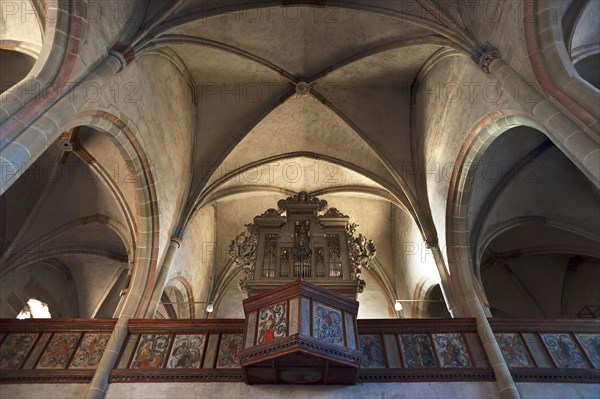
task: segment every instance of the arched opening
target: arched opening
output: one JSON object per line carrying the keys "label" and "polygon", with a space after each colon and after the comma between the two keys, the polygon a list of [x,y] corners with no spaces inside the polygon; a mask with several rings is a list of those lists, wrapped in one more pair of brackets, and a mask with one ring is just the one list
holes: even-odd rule
{"label": "arched opening", "polygon": [[155,318],[160,319],[186,319],[195,318],[195,307],[193,294],[191,290],[191,285],[182,276],[177,276],[168,283],[161,296],[159,305],[156,313]]}
{"label": "arched opening", "polygon": [[591,281],[597,281],[600,274],[600,211],[597,206],[600,195],[596,189],[546,136],[535,129],[520,126],[508,130],[491,143],[480,158],[473,180],[468,203],[467,216],[475,275],[479,277],[484,293],[482,299],[488,302],[492,316],[528,318],[576,318],[585,308],[600,305],[600,290]]}
{"label": "arched opening", "polygon": [[600,276],[600,254],[597,241],[564,229],[550,226],[543,222],[524,222],[510,228],[495,237],[486,247],[481,264],[481,278],[493,316],[516,318],[567,318],[590,317],[594,310],[600,303],[600,290],[597,286]]}
{"label": "arched opening", "polygon": [[595,88],[600,90],[600,53],[596,53],[583,58],[574,63],[574,67],[582,78],[594,86]]}
{"label": "arched opening", "polygon": [[443,295],[440,284],[439,283],[432,286],[427,292],[425,296],[422,308],[420,312],[420,317],[431,318],[450,318],[451,316],[447,308]]}
{"label": "arched opening", "polygon": [[30,298],[19,314],[17,315],[17,319],[21,320],[31,318],[51,318],[51,314],[47,304],[41,301],[34,298]]}
{"label": "arched opening", "polygon": [[56,141],[0,198],[3,214],[0,220],[0,237],[3,243],[0,277],[2,305],[0,317],[15,317],[23,308],[28,299],[35,298],[47,303],[53,317],[111,318],[115,315],[121,292],[126,283],[131,239],[127,231],[124,214],[110,189],[111,184],[96,173],[92,155],[98,148],[82,147],[76,131],[70,131],[63,138]]}
{"label": "arched opening", "polygon": [[600,88],[600,28],[597,22],[600,17],[600,4],[596,1],[574,1],[572,2],[564,2],[562,9],[562,18],[561,22],[565,46],[573,64],[580,77],[598,89]]}
{"label": "arched opening", "polygon": [[25,78],[33,67],[36,60],[31,56],[21,52],[8,50],[0,48],[0,71],[3,71],[0,75],[0,95]]}

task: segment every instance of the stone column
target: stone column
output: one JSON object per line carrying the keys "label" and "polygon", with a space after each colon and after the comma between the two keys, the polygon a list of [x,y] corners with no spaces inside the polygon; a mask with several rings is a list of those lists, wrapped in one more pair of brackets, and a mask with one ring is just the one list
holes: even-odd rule
{"label": "stone column", "polygon": [[431,250],[441,281],[440,286],[444,300],[449,311],[452,316],[455,317],[454,312],[457,306],[456,300],[455,296],[444,260],[440,249],[437,240],[435,241],[425,241],[427,248]]}
{"label": "stone column", "polygon": [[475,290],[472,278],[464,278],[464,275],[462,279],[463,304],[462,311],[464,316],[475,317],[477,326],[477,331],[485,352],[496,377],[495,385],[498,391],[500,398],[507,399],[520,399],[521,397],[497,342],[484,308]]}
{"label": "stone column", "polygon": [[[476,291],[473,279],[473,275],[468,266],[462,267],[458,266],[456,274],[452,280],[456,285],[453,289],[455,294],[460,296],[461,302],[450,308],[450,311],[453,317],[473,317],[476,319],[477,331],[485,352],[496,377],[495,386],[501,399],[520,399],[521,396],[511,374],[497,342],[488,320],[488,317]],[[467,246],[457,246],[449,253],[462,259],[468,259]],[[434,249],[433,253],[441,257],[441,251],[437,245]],[[443,265],[443,259],[440,260]]]}
{"label": "stone column", "polygon": [[520,399],[521,397],[497,342],[482,305],[476,293],[472,284],[473,288],[469,297],[464,301],[470,315],[476,317],[477,331],[488,359],[496,377],[495,385],[501,399]]}
{"label": "stone column", "polygon": [[169,246],[167,249],[154,289],[152,293],[151,299],[145,314],[144,318],[149,319],[153,318],[158,308],[161,296],[166,284],[170,269],[172,263],[177,249],[181,247],[181,241],[178,237],[172,236]]}

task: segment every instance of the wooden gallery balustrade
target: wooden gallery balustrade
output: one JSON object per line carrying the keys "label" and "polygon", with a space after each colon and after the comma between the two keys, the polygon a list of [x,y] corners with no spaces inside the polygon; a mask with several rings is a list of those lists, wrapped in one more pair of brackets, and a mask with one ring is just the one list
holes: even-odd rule
{"label": "wooden gallery balustrade", "polygon": [[[357,321],[358,350],[361,355],[358,382],[424,381],[494,381],[494,375],[486,357],[473,319],[382,319]],[[240,319],[204,320],[130,320],[127,340],[110,377],[110,382],[177,381],[220,381],[243,382],[244,378],[238,355],[244,344],[244,320]],[[0,382],[5,383],[86,383],[90,381],[115,324],[115,320],[53,319],[4,320],[0,320]],[[530,381],[600,383],[600,323],[596,320],[504,320],[490,319],[493,332],[489,330],[489,339],[496,339],[516,381]]]}

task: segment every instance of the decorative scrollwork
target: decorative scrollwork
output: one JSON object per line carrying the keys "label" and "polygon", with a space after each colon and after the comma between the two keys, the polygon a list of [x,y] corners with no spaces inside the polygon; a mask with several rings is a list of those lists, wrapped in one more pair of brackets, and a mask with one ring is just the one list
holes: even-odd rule
{"label": "decorative scrollwork", "polygon": [[337,208],[333,207],[327,210],[324,215],[320,216],[326,218],[328,217],[335,218],[348,218],[348,216],[340,212]]}
{"label": "decorative scrollwork", "polygon": [[366,282],[359,277],[362,271],[362,267],[368,268],[370,260],[376,255],[377,251],[376,247],[373,241],[368,239],[360,233],[355,238],[354,234],[358,226],[356,223],[349,223],[346,227],[347,240],[350,260],[351,264],[351,278],[357,281],[357,292],[359,293],[363,292]]}
{"label": "decorative scrollwork", "polygon": [[262,217],[281,217],[281,211],[273,208],[269,208],[269,209],[259,216]]}
{"label": "decorative scrollwork", "polygon": [[245,275],[239,282],[239,287],[243,292],[247,292],[245,285],[246,281],[254,276],[257,247],[258,235],[258,231],[255,225],[251,224],[245,224],[247,232],[243,232],[238,235],[235,240],[232,240],[229,246],[229,255],[236,264],[241,268]]}

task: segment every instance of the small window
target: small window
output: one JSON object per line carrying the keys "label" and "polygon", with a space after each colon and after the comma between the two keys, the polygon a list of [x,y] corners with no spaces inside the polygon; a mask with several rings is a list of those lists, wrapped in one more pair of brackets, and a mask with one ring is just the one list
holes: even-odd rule
{"label": "small window", "polygon": [[31,298],[17,316],[18,319],[39,318],[52,318],[47,304],[36,299]]}

